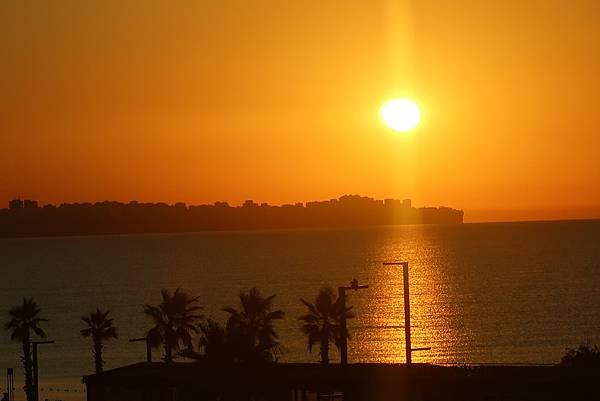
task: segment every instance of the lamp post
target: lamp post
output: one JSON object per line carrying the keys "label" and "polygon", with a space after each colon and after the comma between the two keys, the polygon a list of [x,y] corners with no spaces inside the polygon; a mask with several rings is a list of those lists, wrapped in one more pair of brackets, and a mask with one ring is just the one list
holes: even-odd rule
{"label": "lamp post", "polygon": [[142,337],[144,338],[139,338],[129,339],[129,342],[136,342],[145,341],[146,349],[146,356],[147,362],[152,362],[152,357],[151,346],[148,337]]}
{"label": "lamp post", "polygon": [[33,370],[33,387],[34,399],[37,401],[39,400],[39,378],[38,357],[38,351],[37,346],[43,344],[51,344],[55,341],[31,341],[32,348]]}
{"label": "lamp post", "polygon": [[409,365],[412,363],[412,352],[417,351],[430,350],[432,347],[411,348],[411,332],[410,309],[409,279],[408,268],[408,262],[383,262],[384,267],[392,265],[396,266],[398,265],[402,266],[403,274],[403,290],[404,302],[405,338],[406,360],[406,364]]}
{"label": "lamp post", "polygon": [[345,290],[355,290],[364,289],[368,288],[368,285],[359,285],[357,280],[355,278],[351,280],[350,286],[342,286],[338,287],[338,298],[342,305],[342,313],[340,323],[342,330],[342,336],[341,340],[340,349],[341,365],[346,366],[348,362],[347,328],[345,312],[346,308],[346,297]]}
{"label": "lamp post", "polygon": [[14,401],[14,372],[13,368],[7,368],[7,391],[8,401]]}

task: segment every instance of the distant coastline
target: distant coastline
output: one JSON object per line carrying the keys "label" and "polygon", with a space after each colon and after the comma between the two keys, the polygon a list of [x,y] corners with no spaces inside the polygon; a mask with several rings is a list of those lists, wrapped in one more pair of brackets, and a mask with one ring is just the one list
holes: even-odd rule
{"label": "distant coastline", "polygon": [[345,195],[337,199],[275,206],[248,200],[239,206],[231,206],[226,202],[216,202],[211,205],[189,206],[183,203],[168,204],[164,203],[143,203],[134,201],[127,203],[108,201],[93,203],[81,203],[39,206],[36,201],[15,199],[9,202],[9,207],[0,211],[0,237],[30,237],[123,234],[167,233],[256,229],[286,229],[303,228],[395,225],[412,224],[463,224],[464,211],[445,207],[413,207],[411,200],[385,199],[381,200],[355,195]]}

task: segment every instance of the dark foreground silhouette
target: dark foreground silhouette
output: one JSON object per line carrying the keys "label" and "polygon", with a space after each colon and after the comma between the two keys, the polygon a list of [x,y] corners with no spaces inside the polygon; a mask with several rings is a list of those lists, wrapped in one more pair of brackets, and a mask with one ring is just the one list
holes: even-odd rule
{"label": "dark foreground silhouette", "polygon": [[0,237],[20,237],[119,234],[183,232],[221,230],[279,229],[417,224],[462,224],[464,211],[443,207],[413,208],[410,200],[401,201],[393,199],[377,200],[356,195],[345,195],[338,199],[273,206],[264,203],[260,204],[248,200],[241,206],[232,207],[225,202],[217,202],[211,205],[188,206],[183,203],[168,205],[164,203],[140,203],[135,201],[128,203],[111,202],[63,204],[59,206],[47,205],[40,207],[34,200],[14,200],[9,203],[9,208],[0,210]]}
{"label": "dark foreground silhouette", "polygon": [[600,374],[598,369],[580,369],[557,366],[489,366],[445,367],[433,365],[367,364],[353,364],[343,367],[337,364],[302,364],[272,363],[260,365],[219,365],[204,363],[140,363],[84,377],[87,390],[88,401],[132,401],[136,400],[159,401],[226,400],[304,401],[309,400],[367,400],[371,401],[414,400],[443,401],[450,400],[522,400],[539,401],[562,400],[591,400],[597,397],[597,385]]}
{"label": "dark foreground silhouette", "polygon": [[[348,337],[347,329],[341,322],[353,316],[352,306],[348,306],[327,286],[318,292],[314,303],[301,299],[307,313],[299,317],[301,331],[306,337],[309,352],[316,343],[320,345],[321,363],[279,363],[280,348],[275,323],[284,316],[284,311],[275,308],[275,295],[264,295],[256,288],[239,292],[239,307],[229,306],[222,308],[229,315],[224,325],[203,315],[199,300],[178,288],[174,291],[162,290],[160,304],[145,305],[143,313],[150,318],[152,326],[146,333],[147,362],[103,371],[103,343],[119,336],[109,312],[97,309],[82,317],[86,325],[80,332],[82,336],[92,338],[96,374],[83,377],[89,401],[121,401],[266,400],[368,400],[372,401],[403,400],[595,400],[600,373],[600,350],[596,345],[584,344],[567,351],[559,364],[551,366],[440,366],[425,364],[330,364],[328,349],[332,345],[340,349],[341,340]],[[32,335],[47,336],[40,324],[47,322],[34,300],[25,298],[21,304],[9,310],[5,327],[12,339],[22,344],[26,396],[28,401],[39,401],[37,355],[30,346],[45,342],[32,342]],[[151,347],[162,348],[164,352],[163,363],[152,362]],[[195,361],[186,363],[174,362],[176,357]]]}

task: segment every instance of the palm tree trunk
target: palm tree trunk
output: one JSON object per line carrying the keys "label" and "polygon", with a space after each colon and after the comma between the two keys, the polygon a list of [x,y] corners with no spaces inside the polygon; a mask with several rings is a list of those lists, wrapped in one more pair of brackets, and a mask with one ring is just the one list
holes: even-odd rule
{"label": "palm tree trunk", "polygon": [[103,369],[102,350],[102,342],[98,340],[94,340],[94,351],[95,369],[96,373],[102,373]]}
{"label": "palm tree trunk", "polygon": [[324,364],[329,364],[329,339],[327,335],[323,335],[321,339],[321,345],[320,343],[321,353],[321,362]]}
{"label": "palm tree trunk", "polygon": [[173,361],[172,354],[172,346],[168,338],[165,341],[164,347],[165,345],[165,361],[166,363],[170,363]]}
{"label": "palm tree trunk", "polygon": [[23,351],[23,362],[25,374],[25,386],[24,390],[26,394],[27,401],[35,401],[35,398],[33,382],[33,364],[32,360],[30,340],[29,335],[25,335],[23,339],[22,345]]}

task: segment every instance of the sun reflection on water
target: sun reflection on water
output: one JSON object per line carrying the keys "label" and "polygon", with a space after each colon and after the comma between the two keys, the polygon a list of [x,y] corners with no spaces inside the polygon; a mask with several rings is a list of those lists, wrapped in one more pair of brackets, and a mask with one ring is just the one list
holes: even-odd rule
{"label": "sun reflection on water", "polygon": [[378,251],[373,254],[362,279],[366,282],[378,283],[369,288],[367,293],[358,293],[352,296],[352,303],[356,305],[357,317],[348,325],[353,336],[349,352],[351,361],[395,363],[405,361],[404,315],[402,271],[401,266],[382,266],[383,261],[409,261],[410,292],[411,304],[412,347],[432,347],[432,350],[413,352],[413,362],[441,363],[457,363],[458,349],[463,348],[458,343],[467,342],[468,332],[460,324],[457,318],[458,314],[443,273],[446,269],[440,269],[439,244],[420,227],[413,227],[412,236],[381,243]]}

